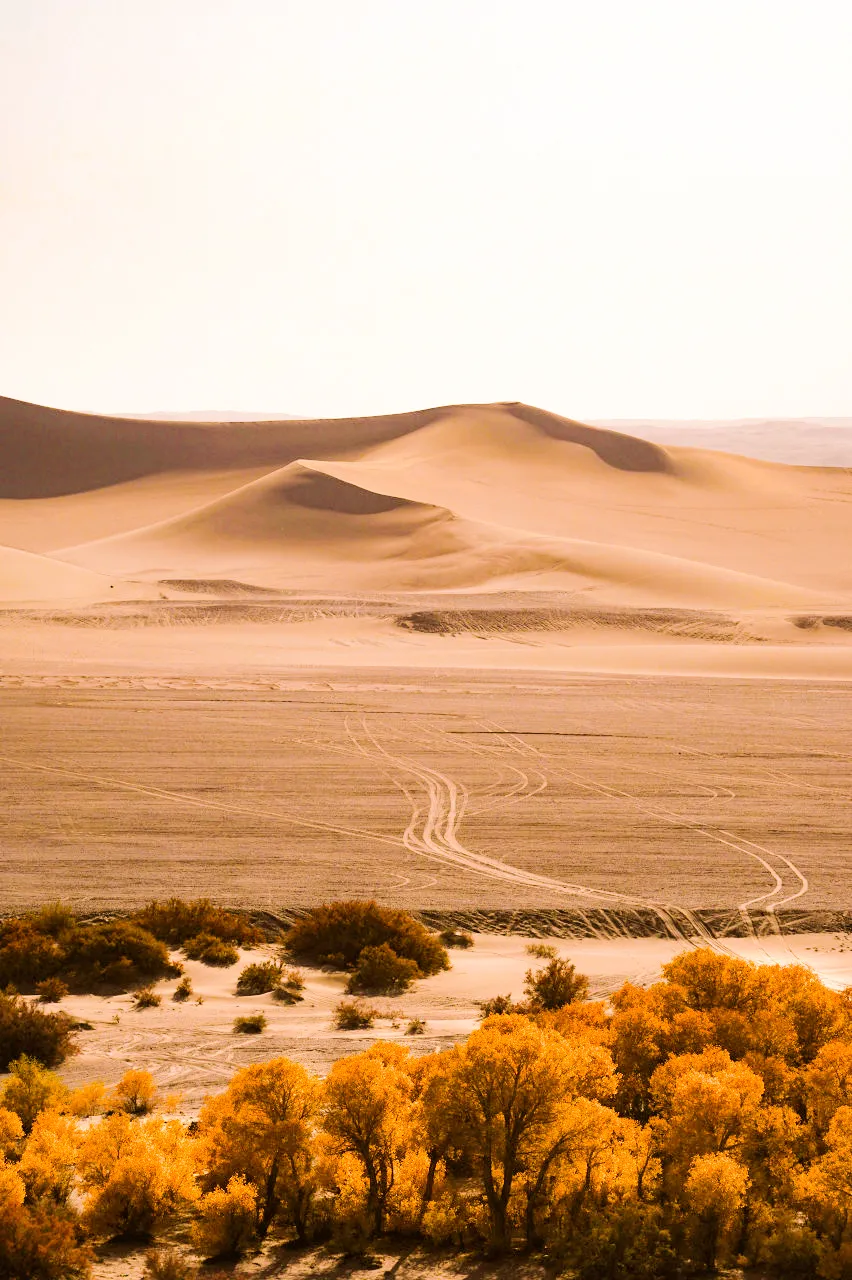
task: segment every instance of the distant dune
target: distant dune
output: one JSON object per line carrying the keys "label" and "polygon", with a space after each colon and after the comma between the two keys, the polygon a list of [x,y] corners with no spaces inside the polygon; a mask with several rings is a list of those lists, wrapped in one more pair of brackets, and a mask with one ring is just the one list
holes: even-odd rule
{"label": "distant dune", "polygon": [[523,404],[451,406],[383,417],[257,422],[160,421],[76,414],[0,399],[0,540],[27,551],[50,552],[58,574],[75,568],[117,580],[231,580],[255,587],[332,593],[493,590],[569,592],[581,600],[617,604],[747,608],[847,607],[852,601],[852,474],[841,469],[784,466],[702,449],[668,447],[632,434],[581,423]]}
{"label": "distant dune", "polygon": [[34,603],[57,602],[94,603],[106,601],[115,595],[115,586],[108,577],[50,558],[5,546],[0,546],[0,603]]}
{"label": "distant dune", "polygon": [[815,418],[796,419],[684,420],[596,420],[596,424],[643,437],[661,444],[721,451],[744,455],[752,458],[794,465],[852,468],[852,418]]}

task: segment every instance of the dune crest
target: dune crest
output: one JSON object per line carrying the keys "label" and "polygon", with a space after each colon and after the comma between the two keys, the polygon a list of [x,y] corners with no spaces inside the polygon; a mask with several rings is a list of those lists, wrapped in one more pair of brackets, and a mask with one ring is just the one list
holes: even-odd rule
{"label": "dune crest", "polygon": [[47,557],[5,546],[0,546],[0,603],[47,603],[57,601],[92,603],[106,601],[112,598],[122,598],[123,592],[107,577],[83,568]]}

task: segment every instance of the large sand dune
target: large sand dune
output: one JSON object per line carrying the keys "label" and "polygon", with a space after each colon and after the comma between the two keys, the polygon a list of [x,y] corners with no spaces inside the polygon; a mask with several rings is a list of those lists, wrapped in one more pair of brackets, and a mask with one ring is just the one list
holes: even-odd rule
{"label": "large sand dune", "polygon": [[100,574],[47,557],[0,545],[0,603],[47,603],[60,602],[93,603],[106,601],[111,597],[126,598],[128,591],[119,589],[117,594],[115,584]]}
{"label": "large sand dune", "polygon": [[331,592],[465,590],[569,591],[584,599],[625,605],[684,604],[696,607],[768,608],[845,607],[852,599],[852,473],[841,469],[785,466],[690,448],[671,448],[519,404],[444,407],[406,414],[341,420],[210,423],[109,419],[0,400],[0,537],[23,549],[45,551],[70,564],[115,578],[203,580],[222,577],[256,587]]}

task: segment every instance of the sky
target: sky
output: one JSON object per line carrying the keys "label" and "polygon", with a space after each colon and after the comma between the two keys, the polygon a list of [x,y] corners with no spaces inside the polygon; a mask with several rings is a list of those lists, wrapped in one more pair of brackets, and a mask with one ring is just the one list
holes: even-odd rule
{"label": "sky", "polygon": [[521,399],[578,418],[852,415],[852,4],[840,0],[0,0],[0,395],[89,411],[244,409],[322,416],[393,411],[444,403]]}

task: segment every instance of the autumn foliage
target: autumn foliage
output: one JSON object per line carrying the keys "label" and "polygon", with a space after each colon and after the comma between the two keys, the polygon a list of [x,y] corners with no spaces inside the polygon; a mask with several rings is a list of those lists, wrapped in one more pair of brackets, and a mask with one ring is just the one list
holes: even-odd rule
{"label": "autumn foliage", "polygon": [[131,1071],[111,1094],[69,1093],[51,1073],[28,1059],[16,1064],[0,1100],[0,1275],[44,1277],[85,1276],[90,1242],[116,1237],[154,1242],[182,1221],[197,1253],[209,1258],[235,1258],[271,1236],[302,1242],[324,1237],[349,1253],[385,1233],[497,1255],[518,1249],[542,1253],[555,1270],[585,1280],[687,1276],[737,1265],[763,1276],[838,1279],[852,1274],[852,997],[825,989],[805,967],[754,966],[724,953],[695,949],[666,965],[662,981],[644,989],[627,983],[606,1002],[580,1001],[576,974],[557,967],[524,1011],[490,1015],[465,1041],[439,1053],[417,1056],[401,1043],[384,1041],[335,1063],[324,1081],[283,1057],[238,1070],[224,1091],[208,1099],[191,1127],[160,1112],[150,1076]]}

